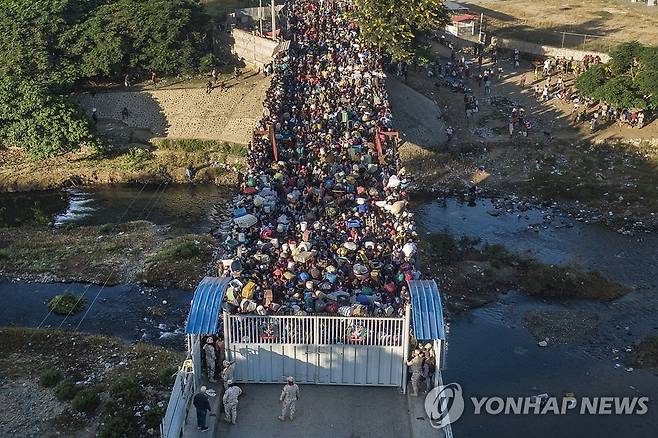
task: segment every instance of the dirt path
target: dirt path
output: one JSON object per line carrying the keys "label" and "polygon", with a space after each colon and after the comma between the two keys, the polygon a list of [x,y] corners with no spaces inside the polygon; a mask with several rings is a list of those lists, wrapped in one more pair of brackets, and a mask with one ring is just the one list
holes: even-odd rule
{"label": "dirt path", "polygon": [[95,107],[99,118],[99,129],[102,133],[126,142],[137,141],[145,142],[153,138],[173,138],[219,140],[233,143],[246,144],[250,139],[253,128],[262,115],[262,101],[270,81],[252,72],[245,74],[239,78],[226,80],[224,90],[217,84],[210,94],[206,93],[206,83],[193,84],[189,83],[164,83],[156,90],[150,86],[143,90],[127,91],[126,90],[79,94],[76,99],[90,115]]}
{"label": "dirt path", "polygon": [[440,109],[432,100],[389,75],[387,79],[387,87],[394,118],[394,127],[400,131],[402,140],[422,147],[437,148],[446,141],[445,125],[441,117],[442,113]]}

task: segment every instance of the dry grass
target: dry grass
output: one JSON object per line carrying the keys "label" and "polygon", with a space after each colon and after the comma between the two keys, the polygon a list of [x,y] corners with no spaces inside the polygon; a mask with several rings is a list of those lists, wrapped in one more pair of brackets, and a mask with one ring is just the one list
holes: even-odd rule
{"label": "dry grass", "polygon": [[[483,12],[487,18],[487,30],[500,35],[533,42],[559,46],[562,42],[562,31],[582,34],[599,35],[604,38],[589,38],[590,43],[585,46],[590,50],[599,49],[604,50],[622,41],[639,41],[645,44],[655,44],[658,40],[658,7],[651,8],[638,4],[612,0],[592,0],[586,1],[566,0],[544,0],[540,2],[529,2],[522,0],[472,0],[467,3],[475,13]],[[581,48],[585,41],[583,37],[575,36],[566,36],[565,46]]]}
{"label": "dry grass", "polygon": [[151,222],[137,221],[124,224],[76,227],[57,229],[41,227],[0,228],[0,274],[15,275],[49,281],[76,281],[103,284],[129,283],[140,280],[156,285],[176,286],[193,289],[210,261],[215,240],[211,237],[203,235],[187,235],[173,238]]}

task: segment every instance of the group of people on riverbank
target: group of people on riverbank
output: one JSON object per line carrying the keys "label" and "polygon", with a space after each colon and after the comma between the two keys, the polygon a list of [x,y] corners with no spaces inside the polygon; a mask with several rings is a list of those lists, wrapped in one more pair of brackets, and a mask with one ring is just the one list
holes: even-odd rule
{"label": "group of people on riverbank", "polygon": [[265,115],[258,125],[249,148],[241,193],[234,201],[234,230],[225,243],[226,255],[219,274],[232,277],[223,307],[230,312],[264,314],[338,314],[346,316],[390,316],[402,314],[407,296],[406,280],[420,278],[415,266],[416,234],[412,214],[407,211],[407,177],[398,157],[395,140],[391,137],[392,117],[385,87],[380,52],[359,43],[359,27],[343,13],[350,5],[327,1],[321,9],[316,2],[300,0],[289,4],[288,33],[294,42],[288,52],[279,54],[274,63],[271,86],[266,95]]}

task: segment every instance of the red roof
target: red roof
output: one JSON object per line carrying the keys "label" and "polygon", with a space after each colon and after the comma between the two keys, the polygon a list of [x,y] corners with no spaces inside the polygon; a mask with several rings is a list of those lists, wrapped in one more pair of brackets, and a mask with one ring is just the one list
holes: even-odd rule
{"label": "red roof", "polygon": [[452,22],[461,22],[470,21],[478,19],[478,16],[471,14],[459,14],[461,15],[456,15],[452,17]]}

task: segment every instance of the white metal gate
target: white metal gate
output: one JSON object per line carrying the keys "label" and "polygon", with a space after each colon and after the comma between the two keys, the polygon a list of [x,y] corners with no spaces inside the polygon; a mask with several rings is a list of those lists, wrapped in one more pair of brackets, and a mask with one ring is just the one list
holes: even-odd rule
{"label": "white metal gate", "polygon": [[236,362],[235,380],[244,383],[270,383],[285,382],[286,376],[293,376],[298,383],[348,385],[401,386],[403,381],[404,351],[407,345],[409,324],[408,317],[382,318],[317,316],[246,316],[224,314],[224,329],[228,355],[230,359]]}

